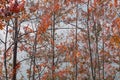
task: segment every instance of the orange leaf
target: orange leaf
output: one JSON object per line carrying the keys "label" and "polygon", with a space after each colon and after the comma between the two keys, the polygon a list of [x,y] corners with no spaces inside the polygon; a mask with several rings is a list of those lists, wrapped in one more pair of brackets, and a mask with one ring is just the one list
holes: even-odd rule
{"label": "orange leaf", "polygon": [[115,21],[114,21],[118,28],[119,27],[120,29],[120,18],[116,18]]}
{"label": "orange leaf", "polygon": [[30,74],[31,73],[29,69],[25,72],[28,74]]}
{"label": "orange leaf", "polygon": [[118,0],[114,0],[114,5],[116,8],[118,4]]}
{"label": "orange leaf", "polygon": [[0,30],[2,30],[4,26],[5,25],[1,22],[3,21],[0,21]]}
{"label": "orange leaf", "polygon": [[60,6],[59,4],[55,4],[54,7],[54,11],[55,11],[59,10]]}
{"label": "orange leaf", "polygon": [[13,70],[11,75],[14,76],[12,75],[16,74],[17,69],[19,69],[21,65],[19,62],[18,64],[16,64],[15,68]]}
{"label": "orange leaf", "polygon": [[119,35],[115,34],[115,35],[111,37],[110,42],[116,44],[114,45],[119,46],[120,40],[120,39]]}
{"label": "orange leaf", "polygon": [[81,55],[80,52],[77,52],[76,55],[76,57],[79,57]]}
{"label": "orange leaf", "polygon": [[54,44],[54,43],[53,39],[50,39],[50,42],[53,46]]}
{"label": "orange leaf", "polygon": [[0,75],[4,74],[3,73],[2,68],[3,68],[3,64],[4,63],[0,62],[0,67],[1,65],[0,70]]}

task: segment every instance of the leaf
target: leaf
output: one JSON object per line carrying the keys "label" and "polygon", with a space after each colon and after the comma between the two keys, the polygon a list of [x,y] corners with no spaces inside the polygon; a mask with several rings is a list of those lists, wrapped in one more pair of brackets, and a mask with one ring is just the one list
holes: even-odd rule
{"label": "leaf", "polygon": [[29,14],[25,13],[23,13],[21,17],[19,19],[20,21],[25,20],[27,20],[29,18]]}
{"label": "leaf", "polygon": [[110,8],[114,5],[113,4],[112,2],[109,4]]}
{"label": "leaf", "polygon": [[69,5],[70,1],[71,0],[65,0],[64,3],[64,4]]}
{"label": "leaf", "polygon": [[19,11],[23,11],[24,9],[25,1],[23,0],[22,1],[19,5],[18,7]]}
{"label": "leaf", "polygon": [[64,53],[67,49],[67,47],[61,43],[60,45],[56,46],[56,47],[60,53]]}
{"label": "leaf", "polygon": [[25,2],[26,1],[22,0],[22,2],[18,3],[16,1],[16,4],[13,0],[13,3],[11,0],[10,5],[10,11],[14,13],[18,13],[24,10],[24,6]]}
{"label": "leaf", "polygon": [[94,0],[94,7],[96,7],[96,1],[98,0]]}
{"label": "leaf", "polygon": [[114,0],[114,5],[116,8],[118,4],[118,0]]}
{"label": "leaf", "polygon": [[55,4],[54,7],[54,11],[58,11],[60,9],[60,5],[59,4]]}
{"label": "leaf", "polygon": [[12,71],[12,75],[11,73],[12,77],[15,73],[16,74],[17,69],[19,69],[21,65],[19,62],[17,65],[16,63],[16,65]]}
{"label": "leaf", "polygon": [[42,17],[41,23],[43,23],[39,25],[38,32],[40,34],[45,33],[51,23],[51,19],[50,21],[51,16],[48,14],[44,15]]}
{"label": "leaf", "polygon": [[35,12],[39,7],[39,3],[35,3],[37,4],[34,4],[34,6],[32,6],[29,8],[30,12]]}
{"label": "leaf", "polygon": [[20,51],[23,51],[24,49],[24,45],[22,43],[20,46]]}
{"label": "leaf", "polygon": [[23,28],[26,32],[33,32],[33,31],[30,27],[29,25],[28,25]]}
{"label": "leaf", "polygon": [[2,68],[3,68],[3,64],[4,63],[0,62],[0,67],[1,65],[0,70],[0,77],[3,73]]}
{"label": "leaf", "polygon": [[76,57],[80,57],[81,55],[80,51],[79,53],[78,51],[76,54]]}
{"label": "leaf", "polygon": [[1,31],[4,27],[4,23],[3,25],[2,21],[0,21],[0,29]]}
{"label": "leaf", "polygon": [[120,42],[120,38],[119,35],[115,34],[116,35],[112,36],[110,42],[116,44],[114,45],[119,46]]}
{"label": "leaf", "polygon": [[116,18],[114,21],[114,25],[115,23],[119,29],[120,27],[120,18]]}
{"label": "leaf", "polygon": [[13,29],[9,29],[8,32],[11,33],[13,32]]}

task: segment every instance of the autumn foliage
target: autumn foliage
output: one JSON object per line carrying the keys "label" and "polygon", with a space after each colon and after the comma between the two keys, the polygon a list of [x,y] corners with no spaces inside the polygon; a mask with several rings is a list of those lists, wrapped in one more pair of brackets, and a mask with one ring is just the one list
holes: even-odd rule
{"label": "autumn foliage", "polygon": [[120,70],[120,7],[120,0],[0,0],[0,67],[0,80],[117,80],[118,75]]}

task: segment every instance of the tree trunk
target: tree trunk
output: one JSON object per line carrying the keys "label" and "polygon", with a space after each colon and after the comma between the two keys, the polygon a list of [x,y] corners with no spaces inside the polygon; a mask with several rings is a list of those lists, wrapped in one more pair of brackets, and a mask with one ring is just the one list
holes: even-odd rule
{"label": "tree trunk", "polygon": [[[75,50],[78,51],[77,40],[77,33],[78,21],[78,5],[76,1],[76,32],[75,45]],[[76,62],[75,67],[76,71],[75,72],[75,80],[77,80],[78,74],[78,68],[77,64],[78,64],[77,60],[77,56],[76,56],[75,57],[75,64]],[[75,52],[75,56],[76,54]]]}
{"label": "tree trunk", "polygon": [[54,49],[55,47],[54,43],[55,39],[55,11],[53,14],[53,22],[52,35],[53,42],[52,47],[52,54],[53,52],[52,61],[52,80],[56,80],[54,78],[54,73],[55,71],[53,67],[55,67],[54,59],[55,57],[55,53]]}
{"label": "tree trunk", "polygon": [[92,79],[95,80],[95,78],[93,66],[93,61],[91,49],[91,43],[90,36],[89,23],[89,13],[90,15],[89,10],[89,5],[90,1],[88,0],[87,5],[88,16],[87,17],[87,32],[88,42],[88,46],[90,58],[90,64],[92,75]]}
{"label": "tree trunk", "polygon": [[16,80],[16,73],[17,75],[16,71],[17,72],[16,68],[17,56],[17,50],[18,38],[18,20],[16,16],[15,20],[15,24],[14,29],[15,30],[14,35],[14,43],[13,56],[13,76],[12,80]]}
{"label": "tree trunk", "polygon": [[[7,67],[6,56],[7,58],[6,53],[7,47],[7,43],[8,31],[8,26],[6,26],[6,30],[5,41],[4,45],[5,47],[4,60],[5,73],[5,79],[8,80],[8,76],[6,75],[8,75],[7,71]],[[9,25],[9,22],[8,23]]]}

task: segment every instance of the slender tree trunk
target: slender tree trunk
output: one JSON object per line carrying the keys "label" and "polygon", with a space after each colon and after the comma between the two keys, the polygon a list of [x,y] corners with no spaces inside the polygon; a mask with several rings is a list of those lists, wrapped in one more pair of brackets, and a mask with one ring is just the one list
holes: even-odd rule
{"label": "slender tree trunk", "polygon": [[34,72],[35,64],[35,57],[33,55],[33,71],[32,76],[32,80],[35,80],[35,70]]}
{"label": "slender tree trunk", "polygon": [[36,63],[35,56],[36,52],[37,40],[37,31],[35,34],[35,37],[33,49],[34,53],[33,56],[33,80],[35,80],[35,71],[34,70],[36,66],[36,65],[35,61]]}
{"label": "slender tree trunk", "polygon": [[[118,65],[119,63],[119,72],[120,70],[120,47],[119,48],[118,46],[118,51],[119,61]],[[118,27],[118,34],[120,37],[120,29]],[[119,42],[119,47],[120,45],[120,44]]]}
{"label": "slender tree trunk", "polygon": [[97,63],[98,62],[97,59],[98,57],[97,56],[98,52],[97,54],[98,50],[98,49],[97,45],[98,47],[97,42],[97,38],[96,27],[96,23],[93,15],[95,14],[92,14],[94,23],[93,30],[95,33],[95,40],[96,48],[95,59],[95,63],[96,65],[94,65],[94,75],[96,80],[97,70],[97,66],[98,66]]}
{"label": "slender tree trunk", "polygon": [[15,30],[14,35],[14,44],[13,57],[13,69],[14,73],[13,71],[13,76],[12,80],[16,80],[16,73],[17,75],[16,71],[17,73],[16,67],[17,63],[16,65],[17,59],[17,50],[18,38],[18,20],[16,16],[15,20],[15,24],[14,29]]}
{"label": "slender tree trunk", "polygon": [[55,40],[55,11],[53,14],[53,22],[52,35],[53,42],[52,47],[52,54],[53,52],[52,61],[52,80],[56,80],[54,78],[55,69],[54,71],[55,64],[54,62],[55,54],[55,50],[54,52],[55,44],[54,46]]}
{"label": "slender tree trunk", "polygon": [[[31,79],[31,75],[32,69],[31,70],[32,66],[32,58],[31,58],[30,65],[30,71],[29,80]],[[31,57],[31,54],[30,56]]]}
{"label": "slender tree trunk", "polygon": [[[118,50],[117,48],[118,52],[119,62],[118,63],[119,67],[118,72],[120,72],[120,48],[118,46]],[[120,47],[120,44],[119,45]],[[117,73],[116,72],[116,74],[117,74]]]}
{"label": "slender tree trunk", "polygon": [[[77,51],[78,50],[77,41],[77,33],[78,21],[78,5],[76,1],[76,31],[75,44],[75,50]],[[78,74],[78,68],[77,64],[78,64],[77,60],[77,56],[75,56],[75,63],[76,61],[75,68],[76,68],[75,75],[75,80],[77,80]],[[75,54],[76,54],[76,53],[75,52]]]}
{"label": "slender tree trunk", "polygon": [[103,80],[105,80],[104,75],[104,39],[103,41],[103,45],[102,43],[103,49],[103,71],[102,72],[103,76]]}
{"label": "slender tree trunk", "polygon": [[[5,45],[5,50],[4,57],[4,61],[5,73],[5,79],[8,80],[7,74],[8,75],[7,71],[7,67],[6,56],[7,58],[6,53],[7,47],[7,43],[8,31],[8,26],[6,26],[6,31],[5,42],[4,47]],[[9,25],[9,22],[8,23]]]}
{"label": "slender tree trunk", "polygon": [[89,10],[89,2],[91,1],[88,0],[87,7],[88,14],[87,19],[87,30],[88,42],[89,51],[90,59],[90,64],[92,75],[92,79],[95,80],[95,78],[93,66],[93,61],[91,48],[91,43],[90,36],[89,23],[89,13],[90,15]]}
{"label": "slender tree trunk", "polygon": [[96,26],[96,22],[95,24],[95,34],[96,42],[95,40],[96,46],[96,53],[97,57],[96,55],[97,60],[98,72],[98,80],[100,80],[100,64],[99,59],[98,46],[98,35],[99,37],[98,33],[99,35],[98,31],[98,27],[100,26]]}
{"label": "slender tree trunk", "polygon": [[[95,59],[95,63],[98,65],[95,65],[94,71],[95,77],[95,79],[98,73],[98,80],[100,80],[100,64],[99,59],[98,46],[98,41],[99,33],[99,29],[100,25],[98,25],[95,21],[94,16],[93,19],[94,23],[93,30],[95,33],[95,40],[96,48]],[[96,74],[96,69],[98,72]],[[97,61],[97,62],[96,63],[96,61]]]}
{"label": "slender tree trunk", "polygon": [[119,72],[120,70],[120,48],[118,48],[119,53],[118,51],[119,59]]}
{"label": "slender tree trunk", "polygon": [[[55,49],[54,51],[55,45],[55,10],[53,13],[53,18],[52,29],[51,33],[52,31],[52,37],[53,41],[52,48],[52,80],[55,80],[55,76],[54,78],[55,72],[55,68],[54,70],[55,66],[55,60],[54,62],[55,54]],[[53,5],[55,5],[55,0],[54,0]]]}

